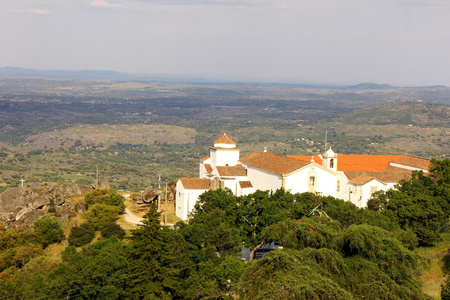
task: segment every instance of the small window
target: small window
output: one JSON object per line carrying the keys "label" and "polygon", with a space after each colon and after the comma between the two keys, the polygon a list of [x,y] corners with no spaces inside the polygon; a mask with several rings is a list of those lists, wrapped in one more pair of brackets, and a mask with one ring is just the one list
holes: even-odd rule
{"label": "small window", "polygon": [[330,169],[333,169],[334,167],[334,159],[330,159],[330,164],[329,165]]}
{"label": "small window", "polygon": [[314,176],[310,176],[309,179],[309,186],[310,186],[312,187],[316,185],[316,177]]}
{"label": "small window", "polygon": [[371,186],[370,189],[370,194],[372,194],[376,192],[377,192],[377,187],[375,186]]}
{"label": "small window", "polygon": [[338,179],[337,184],[336,191],[339,192],[340,190],[340,182]]}

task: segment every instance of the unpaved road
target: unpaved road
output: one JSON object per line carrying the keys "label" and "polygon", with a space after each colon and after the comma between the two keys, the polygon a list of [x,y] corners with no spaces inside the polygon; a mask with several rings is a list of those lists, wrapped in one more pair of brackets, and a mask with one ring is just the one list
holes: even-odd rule
{"label": "unpaved road", "polygon": [[125,211],[124,218],[127,223],[130,223],[135,225],[139,225],[143,219],[144,218],[139,217],[135,215],[127,208],[125,208]]}

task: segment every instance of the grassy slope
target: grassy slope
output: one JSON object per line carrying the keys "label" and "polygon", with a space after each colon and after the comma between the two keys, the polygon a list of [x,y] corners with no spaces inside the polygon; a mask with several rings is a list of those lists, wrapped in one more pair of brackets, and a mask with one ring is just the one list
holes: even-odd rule
{"label": "grassy slope", "polygon": [[429,259],[430,263],[429,268],[425,270],[420,278],[423,284],[423,288],[424,292],[431,296],[435,299],[440,299],[440,294],[441,284],[446,280],[443,276],[442,269],[442,259],[445,254],[447,254],[450,248],[450,232],[441,234],[443,240],[432,247],[425,247],[417,248],[415,251],[421,255]]}

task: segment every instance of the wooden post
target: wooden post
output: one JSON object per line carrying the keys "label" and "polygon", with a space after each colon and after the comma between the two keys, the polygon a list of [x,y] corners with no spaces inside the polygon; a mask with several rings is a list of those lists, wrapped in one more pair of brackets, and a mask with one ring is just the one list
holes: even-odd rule
{"label": "wooden post", "polygon": [[167,215],[168,211],[167,204],[168,199],[166,198],[168,198],[167,195],[167,185],[168,185],[166,181],[165,199],[165,216],[164,225],[167,225]]}

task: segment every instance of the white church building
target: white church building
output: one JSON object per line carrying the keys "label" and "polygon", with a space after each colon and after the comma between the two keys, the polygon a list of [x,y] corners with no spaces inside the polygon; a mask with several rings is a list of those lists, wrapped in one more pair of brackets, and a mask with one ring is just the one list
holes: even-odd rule
{"label": "white church building", "polygon": [[199,165],[199,178],[182,178],[178,180],[176,187],[176,216],[186,221],[200,195],[210,189],[228,188],[237,196],[247,195],[259,190],[269,190],[273,191],[282,188],[292,193],[312,192],[327,196],[331,196],[352,202],[359,207],[365,207],[372,194],[377,191],[390,189],[402,179],[410,179],[413,170],[420,170],[427,171],[430,163],[428,159],[420,158],[407,155],[338,155],[330,149],[322,155],[316,156],[292,156],[288,157],[265,152],[252,152],[240,158],[240,150],[231,138],[225,134],[214,142],[214,146],[210,147],[210,155],[202,159]]}

